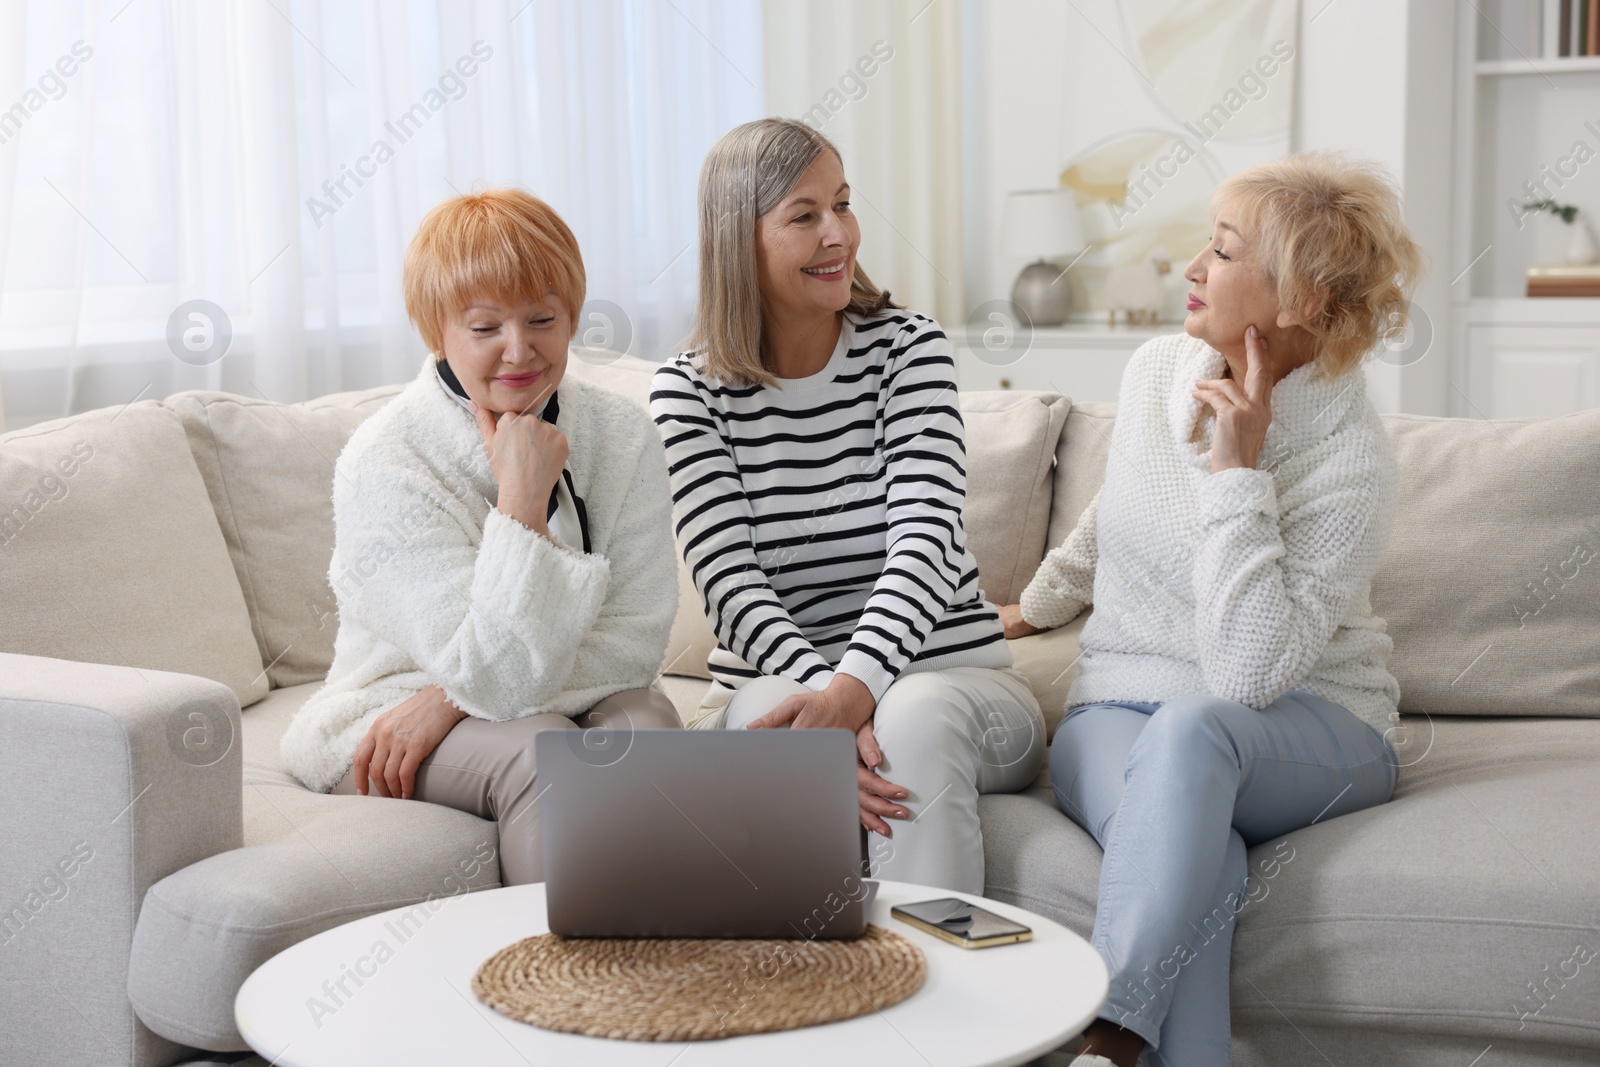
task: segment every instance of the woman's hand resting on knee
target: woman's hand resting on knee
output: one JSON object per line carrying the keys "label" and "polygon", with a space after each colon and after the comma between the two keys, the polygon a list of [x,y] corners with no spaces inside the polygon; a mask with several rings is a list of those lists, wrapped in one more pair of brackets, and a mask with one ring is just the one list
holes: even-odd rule
{"label": "woman's hand resting on knee", "polygon": [[886,837],[893,836],[885,818],[907,818],[907,810],[895,802],[908,796],[904,789],[882,778],[875,769],[883,760],[871,726],[876,702],[867,686],[851,675],[838,673],[825,690],[787,697],[771,711],[747,725],[752,729],[777,728],[788,724],[792,728],[844,728],[856,732],[858,757],[858,796],[860,820],[863,826]]}
{"label": "woman's hand resting on knee", "polygon": [[358,747],[355,755],[353,771],[357,793],[367,796],[369,773],[373,787],[379,796],[410,799],[414,791],[416,770],[446,736],[467,715],[452,704],[438,686],[430,685],[417,694],[379,715]]}
{"label": "woman's hand resting on knee", "polygon": [[897,802],[905,799],[908,793],[901,787],[883,778],[875,769],[882,760],[873,732],[870,720],[857,731],[858,764],[857,768],[859,817],[862,825],[869,831],[889,838],[893,835],[885,818],[908,818],[908,811]]}

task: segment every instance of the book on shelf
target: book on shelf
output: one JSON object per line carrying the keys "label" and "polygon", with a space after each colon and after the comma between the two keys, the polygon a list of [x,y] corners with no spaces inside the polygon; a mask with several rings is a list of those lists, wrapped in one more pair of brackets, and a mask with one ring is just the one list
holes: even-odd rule
{"label": "book on shelf", "polygon": [[[1538,9],[1539,26],[1537,36],[1532,44],[1543,58],[1562,58],[1600,55],[1600,0],[1543,0]],[[1512,30],[1513,36],[1523,36],[1523,32]]]}
{"label": "book on shelf", "polygon": [[1526,274],[1526,296],[1531,297],[1600,297],[1600,264],[1585,265],[1553,265],[1528,267]]}

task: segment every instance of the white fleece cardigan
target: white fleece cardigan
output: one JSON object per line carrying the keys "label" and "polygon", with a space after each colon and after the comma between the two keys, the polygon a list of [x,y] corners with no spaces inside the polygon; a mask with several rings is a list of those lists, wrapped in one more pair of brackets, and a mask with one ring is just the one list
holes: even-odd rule
{"label": "white fleece cardigan", "polygon": [[1351,710],[1382,733],[1392,725],[1400,688],[1385,666],[1393,643],[1369,603],[1370,582],[1382,556],[1396,497],[1397,469],[1385,431],[1368,397],[1360,368],[1331,381],[1317,378],[1311,363],[1295,369],[1273,387],[1272,418],[1256,469],[1210,470],[1212,418],[1199,444],[1188,441],[1202,404],[1190,394],[1196,380],[1222,376],[1224,356],[1188,335],[1157,337],[1139,347],[1123,375],[1104,484],[1065,541],[1049,554],[1019,600],[1024,620],[1041,627],[1063,626],[1092,602],[1096,608],[1080,634],[1080,672],[1068,693],[1067,706],[1103,701],[1155,702],[1204,692],[1261,709],[1292,688],[1308,689]]}
{"label": "white fleece cardigan", "polygon": [[357,429],[336,462],[333,490],[335,543],[329,575],[340,613],[333,662],[324,686],[299,710],[280,743],[284,762],[309,789],[327,792],[349,772],[356,748],[377,715],[434,682],[467,714],[497,722],[544,712],[575,716],[616,691],[649,686],[657,676],[677,606],[677,588],[667,472],[660,439],[646,412],[622,396],[568,374],[560,383],[557,427],[569,442],[568,470],[587,508],[592,554],[553,542],[496,510],[497,486],[472,416],[449,395],[429,355],[415,381]]}

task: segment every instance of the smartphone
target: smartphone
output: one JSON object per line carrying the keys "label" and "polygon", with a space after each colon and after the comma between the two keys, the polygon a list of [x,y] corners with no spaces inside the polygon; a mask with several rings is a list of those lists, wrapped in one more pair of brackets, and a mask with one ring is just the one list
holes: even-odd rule
{"label": "smartphone", "polygon": [[897,905],[890,908],[892,916],[946,941],[968,948],[982,948],[1031,940],[1032,929],[957,898],[942,898],[903,906]]}

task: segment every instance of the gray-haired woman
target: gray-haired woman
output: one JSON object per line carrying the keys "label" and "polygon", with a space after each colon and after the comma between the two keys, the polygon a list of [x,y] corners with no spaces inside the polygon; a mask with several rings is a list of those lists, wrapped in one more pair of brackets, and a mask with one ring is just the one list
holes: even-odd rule
{"label": "gray-haired woman", "polygon": [[856,264],[859,235],[839,154],[826,138],[798,121],[767,119],[737,127],[712,147],[700,181],[700,298],[690,350],[669,361],[655,375],[651,410],[667,449],[677,541],[719,641],[707,664],[715,681],[692,727],[844,727],[858,733],[860,822],[883,837],[871,849],[874,875],[977,893],[984,885],[978,794],[1019,790],[1037,774],[1045,742],[1041,711],[1024,677],[1014,669],[996,609],[983,598],[964,530],[965,448],[949,343],[935,321],[893,305]]}

